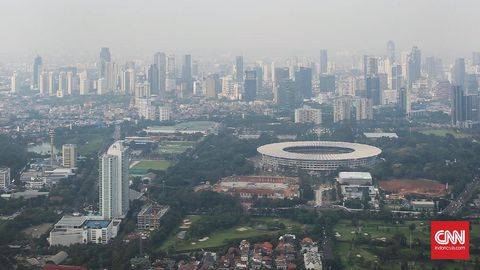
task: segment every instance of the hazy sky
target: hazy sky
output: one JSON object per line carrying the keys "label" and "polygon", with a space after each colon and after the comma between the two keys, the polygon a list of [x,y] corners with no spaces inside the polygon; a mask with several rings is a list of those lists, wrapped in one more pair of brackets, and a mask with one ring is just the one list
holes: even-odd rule
{"label": "hazy sky", "polygon": [[327,48],[332,52],[344,50],[372,53],[384,53],[387,40],[391,39],[395,41],[399,50],[407,50],[413,45],[419,46],[425,55],[460,56],[469,56],[471,51],[480,50],[480,1],[476,0],[237,0],[168,0],[0,0],[0,59],[7,57],[26,57],[37,53],[48,56],[57,55],[75,55],[82,57],[93,54],[96,58],[101,46],[108,46],[115,57],[143,57],[159,50],[182,53],[189,52],[196,56],[232,53],[256,56],[265,55],[318,55],[319,48]]}

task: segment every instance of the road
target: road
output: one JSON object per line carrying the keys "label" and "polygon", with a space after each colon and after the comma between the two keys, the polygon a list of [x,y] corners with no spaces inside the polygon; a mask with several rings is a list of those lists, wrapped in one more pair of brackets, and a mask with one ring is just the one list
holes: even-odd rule
{"label": "road", "polygon": [[475,177],[471,183],[467,184],[465,188],[456,199],[449,204],[442,212],[443,214],[447,214],[448,215],[453,216],[457,215],[471,198],[477,188],[480,188],[480,184],[479,177]]}

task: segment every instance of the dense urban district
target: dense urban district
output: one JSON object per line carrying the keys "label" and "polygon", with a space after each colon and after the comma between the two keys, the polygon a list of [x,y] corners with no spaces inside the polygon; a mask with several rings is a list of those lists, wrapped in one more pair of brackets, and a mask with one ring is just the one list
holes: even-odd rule
{"label": "dense urban district", "polygon": [[[97,62],[60,66],[36,56],[32,65],[0,65],[0,269],[192,269],[480,269],[480,112],[479,107],[480,53],[473,53],[471,59],[460,58],[451,63],[429,56],[425,57],[417,46],[397,57],[394,43],[389,41],[385,55],[352,56],[348,62],[329,59],[327,50],[321,50],[319,57],[288,57],[280,59],[249,59],[242,56],[219,61],[193,61],[191,55],[184,55],[179,62],[174,54],[156,53],[150,61],[115,62],[108,48],[102,48]],[[470,220],[470,260],[430,260],[430,224],[432,220]]]}

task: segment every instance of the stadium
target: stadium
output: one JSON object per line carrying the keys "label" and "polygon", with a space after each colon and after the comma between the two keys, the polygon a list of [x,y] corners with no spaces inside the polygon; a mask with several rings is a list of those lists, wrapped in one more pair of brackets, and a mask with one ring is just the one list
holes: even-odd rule
{"label": "stadium", "polygon": [[261,160],[260,164],[263,169],[270,171],[282,171],[301,170],[323,172],[333,171],[341,167],[347,168],[366,167],[370,167],[376,163],[381,152],[380,148],[364,144],[330,141],[296,141],[294,142],[287,142],[268,144],[257,148],[257,152],[261,155]]}

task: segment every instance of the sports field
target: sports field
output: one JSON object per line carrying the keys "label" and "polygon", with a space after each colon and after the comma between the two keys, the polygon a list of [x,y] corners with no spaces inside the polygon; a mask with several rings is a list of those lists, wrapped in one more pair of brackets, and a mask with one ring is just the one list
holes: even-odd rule
{"label": "sports field", "polygon": [[149,170],[157,170],[162,171],[166,170],[170,167],[171,163],[169,161],[161,160],[143,160],[132,164],[130,168],[130,173],[136,175],[146,174]]}
{"label": "sports field", "polygon": [[190,141],[161,141],[158,145],[158,147],[156,151],[157,153],[163,156],[167,156],[176,155],[180,154],[184,152],[188,149],[194,147],[195,143],[196,142]]}
{"label": "sports field", "polygon": [[448,134],[450,134],[456,138],[459,139],[463,138],[467,138],[471,137],[471,135],[457,130],[449,129],[432,129],[428,130],[424,130],[419,132],[428,135],[432,135],[444,137],[445,136]]}

